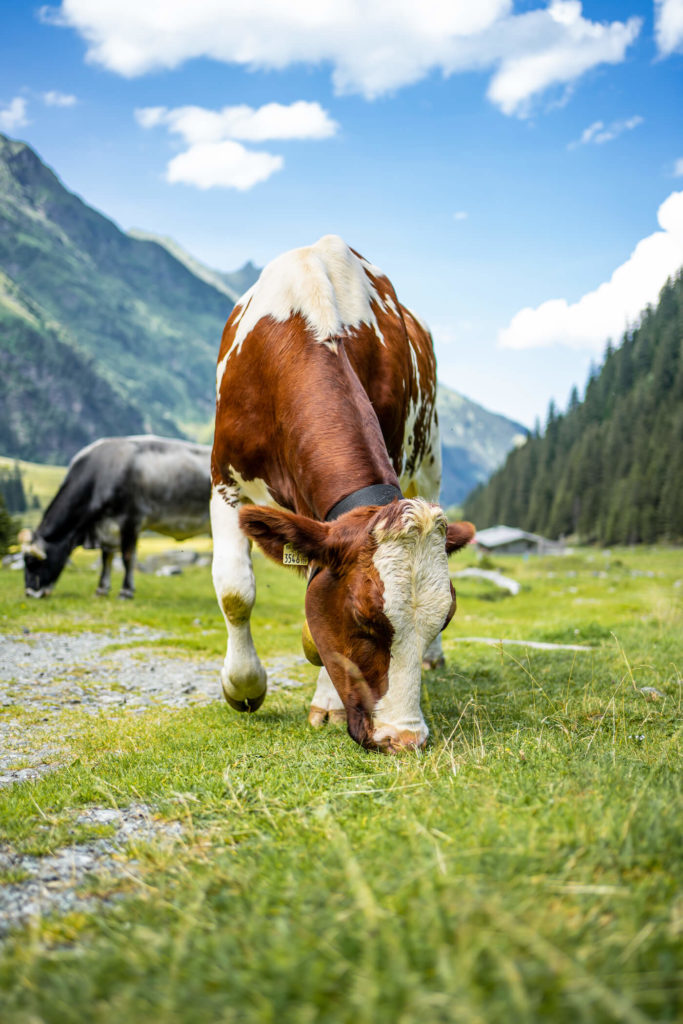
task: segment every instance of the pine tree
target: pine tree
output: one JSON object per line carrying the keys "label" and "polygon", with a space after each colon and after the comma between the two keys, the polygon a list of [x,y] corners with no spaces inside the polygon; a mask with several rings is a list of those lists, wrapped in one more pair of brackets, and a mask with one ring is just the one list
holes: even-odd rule
{"label": "pine tree", "polygon": [[12,513],[24,512],[27,508],[27,502],[23,484],[23,480],[19,464],[15,461],[13,468],[11,470],[6,468],[0,469],[0,494],[3,498],[7,509]]}
{"label": "pine tree", "polygon": [[3,498],[0,493],[0,556],[6,554],[10,545],[16,540],[17,523],[12,519],[8,511]]}

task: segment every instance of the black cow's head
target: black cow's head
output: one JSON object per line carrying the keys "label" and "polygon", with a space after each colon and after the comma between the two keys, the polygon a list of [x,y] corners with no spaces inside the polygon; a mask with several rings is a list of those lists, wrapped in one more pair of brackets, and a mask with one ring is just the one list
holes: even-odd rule
{"label": "black cow's head", "polygon": [[68,540],[61,542],[48,541],[29,530],[22,530],[19,535],[24,561],[25,592],[27,597],[40,598],[49,595],[68,558],[71,548]]}

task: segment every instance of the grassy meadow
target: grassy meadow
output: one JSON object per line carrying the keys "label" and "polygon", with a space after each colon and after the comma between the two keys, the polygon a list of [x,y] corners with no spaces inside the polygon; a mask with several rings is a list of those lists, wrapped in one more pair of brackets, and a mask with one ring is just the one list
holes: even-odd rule
{"label": "grassy meadow", "polygon": [[[182,842],[133,844],[138,873],[88,881],[88,890],[103,897],[95,910],[35,920],[0,943],[0,1020],[9,1024],[302,1022],[516,1024],[520,1022],[673,1021],[681,1017],[683,904],[681,889],[681,668],[683,664],[683,551],[644,549],[581,550],[562,558],[496,559],[496,567],[523,583],[517,598],[471,578],[457,582],[458,612],[445,636],[446,668],[424,674],[423,708],[432,736],[426,751],[393,757],[364,752],[338,727],[312,731],[305,720],[317,670],[302,668],[303,687],[277,690],[254,716],[237,715],[221,702],[187,709],[112,710],[93,716],[71,707],[61,712],[69,753],[54,774],[0,790],[0,844],[41,856],[73,842],[73,813],[93,805],[121,807],[143,800],[161,821],[182,822]],[[31,603],[23,597],[21,573],[0,571],[0,675],[2,635],[43,631],[112,633],[131,623],[169,634],[154,644],[184,660],[191,678],[193,658],[216,658],[216,687],[226,639],[207,568],[191,568],[169,579],[138,573],[136,601],[95,600],[94,552],[78,551],[49,600]],[[299,655],[304,586],[298,577],[255,557],[259,592],[252,625],[263,656]],[[591,650],[545,650],[459,641],[459,637],[490,637],[580,645]],[[144,540],[140,557],[170,546],[164,539]],[[451,559],[452,572],[477,562],[470,551]],[[4,705],[0,715],[21,717],[23,710]]]}
{"label": "grassy meadow", "polygon": [[31,507],[21,515],[22,525],[32,528],[36,527],[41,520],[43,512],[57,491],[66,474],[66,467],[34,463],[0,456],[0,469],[12,470],[18,464],[22,477],[25,492],[30,506],[37,498],[38,508]]}

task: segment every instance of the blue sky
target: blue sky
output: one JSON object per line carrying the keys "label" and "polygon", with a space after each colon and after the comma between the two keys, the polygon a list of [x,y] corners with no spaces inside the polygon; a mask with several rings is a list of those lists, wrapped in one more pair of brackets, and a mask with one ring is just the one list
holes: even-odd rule
{"label": "blue sky", "polygon": [[563,408],[573,383],[583,388],[590,363],[600,359],[608,336],[617,338],[683,259],[683,0],[602,2],[471,0],[248,0],[68,0],[43,7],[0,0],[0,131],[31,144],[70,188],[121,225],[170,236],[208,265],[231,271],[249,259],[258,264],[330,232],[338,233],[390,276],[401,299],[433,327],[441,380],[469,397],[529,425],[545,414],[550,398]]}

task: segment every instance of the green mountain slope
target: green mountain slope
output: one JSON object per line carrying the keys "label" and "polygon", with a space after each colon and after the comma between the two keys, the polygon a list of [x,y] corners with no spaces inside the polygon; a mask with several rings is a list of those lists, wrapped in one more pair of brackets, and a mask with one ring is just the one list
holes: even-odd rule
{"label": "green mountain slope", "polygon": [[[12,337],[26,331],[26,310],[30,311],[33,327],[46,338],[53,336],[74,352],[69,376],[76,382],[84,361],[92,361],[92,369],[108,389],[130,407],[146,429],[177,435],[212,418],[214,397],[211,386],[221,331],[233,304],[229,297],[200,279],[159,244],[127,236],[115,224],[70,193],[27,145],[0,137],[0,268],[5,280],[2,304],[4,322],[13,321]],[[59,387],[53,398],[48,391],[44,400],[62,405]],[[10,382],[13,391],[21,390],[22,380],[17,375]],[[105,422],[95,428],[102,434]]]}
{"label": "green mountain slope", "polygon": [[62,341],[57,333],[38,320],[30,321],[7,310],[0,296],[0,341],[2,361],[0,376],[0,452],[17,458],[34,459],[47,463],[64,463],[77,450],[95,438],[107,434],[141,433],[147,426],[141,414],[97,369],[92,359]]}
{"label": "green mountain slope", "polygon": [[491,412],[440,383],[437,398],[437,407],[442,445],[443,477],[441,500],[445,507],[461,503],[476,485],[488,479],[492,472],[500,466],[512,448],[523,443],[528,432],[523,426],[499,414]]}
{"label": "green mountain slope", "polygon": [[583,402],[575,392],[565,415],[557,415],[551,404],[545,435],[531,437],[524,446],[510,454],[505,464],[486,485],[475,490],[465,503],[465,514],[481,528],[502,522],[552,537],[568,535],[605,544],[683,540],[683,273],[663,287],[657,307],[643,312],[640,325],[626,334],[617,350],[609,347],[602,367],[589,378]]}
{"label": "green mountain slope", "polygon": [[202,263],[185,250],[174,240],[166,236],[158,236],[144,230],[135,228],[128,232],[130,237],[154,242],[162,246],[175,258],[182,263],[196,276],[227,296],[232,303],[236,302],[240,297],[260,276],[260,268],[255,267],[253,263],[249,261],[236,271],[228,273],[219,271]]}

